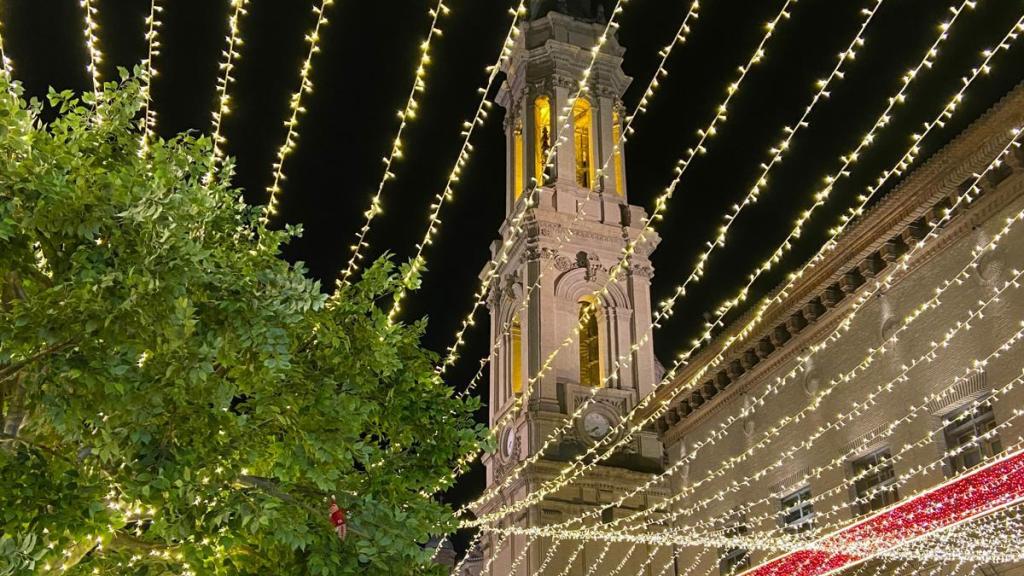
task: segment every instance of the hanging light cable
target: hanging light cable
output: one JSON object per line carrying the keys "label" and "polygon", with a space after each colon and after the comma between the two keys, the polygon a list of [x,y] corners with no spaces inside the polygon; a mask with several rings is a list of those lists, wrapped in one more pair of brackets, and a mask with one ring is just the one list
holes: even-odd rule
{"label": "hanging light cable", "polygon": [[[426,39],[419,45],[420,57],[414,73],[413,82],[403,109],[398,112],[399,124],[389,155],[383,158],[384,170],[375,193],[371,198],[370,206],[364,213],[366,220],[356,235],[356,241],[351,247],[352,254],[340,278],[340,284],[347,284],[351,275],[355,272],[362,257],[361,251],[366,245],[365,239],[373,220],[382,210],[382,195],[386,183],[396,177],[391,167],[394,161],[402,157],[402,135],[408,123],[416,118],[418,105],[417,97],[426,90],[426,72],[430,62],[430,48],[433,37],[443,35],[439,23],[440,16],[449,14],[450,8],[441,0],[437,0],[435,6],[428,11],[431,20]],[[488,87],[493,80],[493,75],[489,80]]]}
{"label": "hanging light cable", "polygon": [[227,143],[222,133],[222,124],[224,119],[231,111],[229,90],[235,79],[233,72],[241,55],[240,49],[243,42],[241,34],[241,19],[247,12],[248,0],[230,0],[230,10],[228,18],[228,33],[225,39],[226,45],[222,52],[222,58],[219,64],[219,73],[216,86],[217,92],[217,100],[216,107],[212,114],[212,127],[213,161],[211,171],[215,169],[216,165],[224,156],[223,146]]}
{"label": "hanging light cable", "polygon": [[297,128],[300,115],[305,112],[302,102],[304,95],[312,92],[313,84],[311,77],[313,56],[320,51],[320,29],[327,24],[326,9],[335,2],[332,0],[320,0],[312,9],[316,21],[311,32],[306,35],[305,39],[309,46],[308,52],[300,69],[300,77],[299,86],[289,99],[289,117],[284,123],[286,130],[284,141],[277,151],[273,169],[272,183],[267,189],[268,201],[261,218],[265,225],[277,212],[282,183],[284,179],[284,162],[294,149],[298,140]]}

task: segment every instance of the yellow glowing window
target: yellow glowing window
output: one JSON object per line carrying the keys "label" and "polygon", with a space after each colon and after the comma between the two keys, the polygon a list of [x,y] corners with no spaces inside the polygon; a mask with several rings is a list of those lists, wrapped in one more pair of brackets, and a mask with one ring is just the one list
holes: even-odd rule
{"label": "yellow glowing window", "polygon": [[545,168],[547,155],[552,146],[551,121],[551,111],[549,97],[540,95],[535,101],[534,109],[535,119],[535,166],[534,175],[539,186],[545,182]]}
{"label": "yellow glowing window", "polygon": [[514,176],[513,189],[514,199],[518,200],[524,189],[523,174],[524,170],[523,161],[523,143],[522,126],[518,122],[513,133],[513,138],[514,142],[513,147],[513,172]]}
{"label": "yellow glowing window", "polygon": [[613,111],[613,121],[612,132],[614,151],[614,172],[616,189],[616,193],[620,196],[624,194],[624,174],[622,160],[621,125],[618,111]]}
{"label": "yellow glowing window", "polygon": [[594,178],[591,112],[591,106],[585,99],[580,98],[574,103],[573,110],[575,157],[575,180],[578,185],[585,188],[591,188]]}
{"label": "yellow glowing window", "polygon": [[597,314],[598,307],[596,300],[590,297],[580,302],[579,313],[580,328],[579,346],[580,384],[588,386],[600,386],[602,379],[600,361],[599,338]]}
{"label": "yellow glowing window", "polygon": [[522,343],[521,326],[518,314],[513,317],[510,331],[511,343],[511,387],[514,394],[520,394],[522,391]]}

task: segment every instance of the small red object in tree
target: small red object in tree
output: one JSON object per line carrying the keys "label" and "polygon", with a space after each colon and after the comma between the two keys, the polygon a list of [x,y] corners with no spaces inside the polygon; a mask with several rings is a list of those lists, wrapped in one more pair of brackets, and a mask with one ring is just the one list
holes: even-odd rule
{"label": "small red object in tree", "polygon": [[346,524],[346,510],[339,507],[333,498],[329,510],[330,516],[330,520],[340,540],[345,540],[347,531]]}

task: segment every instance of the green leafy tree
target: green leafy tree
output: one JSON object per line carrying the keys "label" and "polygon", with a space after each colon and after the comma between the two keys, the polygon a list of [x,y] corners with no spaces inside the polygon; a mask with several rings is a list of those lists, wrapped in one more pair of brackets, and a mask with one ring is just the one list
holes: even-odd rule
{"label": "green leafy tree", "polygon": [[[108,83],[99,98],[50,91],[47,104],[19,98],[20,88],[0,78],[0,423],[0,574],[439,574],[424,541],[456,528],[451,509],[425,496],[444,484],[456,460],[491,440],[471,416],[479,402],[460,398],[434,376],[436,356],[420,347],[425,322],[390,326],[378,303],[390,301],[403,271],[385,258],[368,269],[360,281],[327,298],[301,267],[280,259],[279,247],[299,230],[270,231],[230,184],[231,164],[216,170],[208,138],[183,134],[140,150],[140,79],[122,71],[121,81]],[[348,512],[348,536],[339,539],[327,513],[332,497]]]}

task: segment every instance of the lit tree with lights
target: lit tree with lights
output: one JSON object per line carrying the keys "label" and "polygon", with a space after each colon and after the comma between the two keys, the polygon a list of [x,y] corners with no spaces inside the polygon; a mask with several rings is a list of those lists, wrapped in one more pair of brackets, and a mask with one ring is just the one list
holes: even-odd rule
{"label": "lit tree with lights", "polygon": [[422,543],[457,526],[450,509],[422,495],[450,482],[453,463],[489,442],[486,430],[471,419],[479,400],[458,397],[434,375],[435,356],[419,346],[425,322],[392,325],[377,304],[390,302],[407,273],[387,260],[379,261],[329,302],[302,267],[280,259],[279,246],[300,231],[266,229],[259,209],[247,206],[230,183],[232,163],[216,168],[210,139],[183,134],[166,141],[152,138],[141,148],[143,81],[122,71],[120,82],[108,82],[99,93],[49,92],[48,105],[19,99],[20,88],[0,78],[0,423],[0,574],[309,574],[438,573]]}

